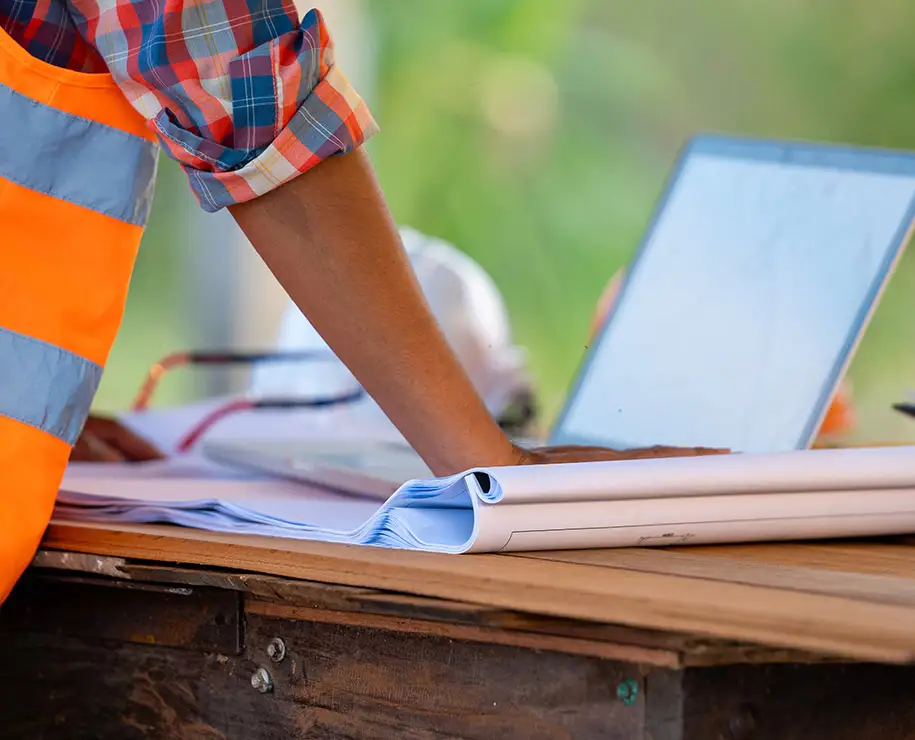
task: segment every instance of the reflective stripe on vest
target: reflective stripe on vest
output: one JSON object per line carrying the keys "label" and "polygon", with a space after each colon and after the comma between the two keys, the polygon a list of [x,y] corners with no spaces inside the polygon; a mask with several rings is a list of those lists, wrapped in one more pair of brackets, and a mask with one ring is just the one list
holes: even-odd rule
{"label": "reflective stripe on vest", "polygon": [[0,415],[34,427],[61,440],[69,445],[75,444],[88,414],[102,374],[101,366],[54,346],[0,327],[0,367],[3,371],[0,386]]}
{"label": "reflective stripe on vest", "polygon": [[35,191],[82,206],[131,224],[145,225],[151,207],[158,149],[154,143],[99,123],[69,114],[40,104],[0,83],[0,109],[4,122],[0,129],[0,177]]}
{"label": "reflective stripe on vest", "polygon": [[120,325],[135,257],[152,199],[158,147],[141,117],[132,110],[109,75],[88,75],[53,67],[33,58],[0,29],[0,323],[0,603],[33,556],[48,522],[70,452],[85,422],[114,338]]}

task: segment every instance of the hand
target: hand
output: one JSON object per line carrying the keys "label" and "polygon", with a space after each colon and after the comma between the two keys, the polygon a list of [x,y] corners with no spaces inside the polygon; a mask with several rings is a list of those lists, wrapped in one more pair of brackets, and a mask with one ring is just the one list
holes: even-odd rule
{"label": "hand", "polygon": [[140,462],[156,460],[164,457],[160,451],[113,419],[99,416],[90,416],[72,451],[70,460],[77,462]]}
{"label": "hand", "polygon": [[731,453],[728,449],[705,448],[701,447],[689,448],[662,446],[624,450],[615,450],[606,448],[585,446],[555,446],[528,450],[516,447],[517,460],[515,464],[526,465],[627,460],[640,459],[701,456],[725,454]]}

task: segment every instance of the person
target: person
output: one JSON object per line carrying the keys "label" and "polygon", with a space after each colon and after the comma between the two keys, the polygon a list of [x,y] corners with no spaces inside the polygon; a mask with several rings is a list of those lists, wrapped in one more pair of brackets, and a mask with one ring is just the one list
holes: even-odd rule
{"label": "person", "polygon": [[[290,0],[209,0],[0,0],[0,111],[0,206],[5,232],[0,267],[0,463],[4,492],[0,510],[0,602],[28,563],[47,524],[64,469],[78,439],[120,321],[134,259],[151,200],[158,145],[183,168],[202,209],[209,212],[227,208],[288,295],[436,474],[443,475],[474,467],[649,456],[707,454],[715,450],[659,448],[631,451],[573,448],[521,449],[510,441],[487,410],[437,326],[411,270],[363,143],[377,131],[377,124],[334,60],[334,47],[320,11],[311,10],[300,21]],[[118,431],[94,420],[86,428],[90,446],[118,447]]]}

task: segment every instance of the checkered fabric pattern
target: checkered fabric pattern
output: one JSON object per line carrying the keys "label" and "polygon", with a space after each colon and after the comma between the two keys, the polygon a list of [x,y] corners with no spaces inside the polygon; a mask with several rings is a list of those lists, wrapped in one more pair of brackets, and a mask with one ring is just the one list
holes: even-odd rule
{"label": "checkered fabric pattern", "polygon": [[329,156],[357,148],[378,129],[366,105],[334,63],[333,44],[319,10],[311,10],[300,22],[291,0],[0,0],[0,26],[37,58],[54,65],[85,72],[110,72],[131,104],[147,119],[169,154],[181,164],[202,207],[209,212],[255,198],[298,176]]}

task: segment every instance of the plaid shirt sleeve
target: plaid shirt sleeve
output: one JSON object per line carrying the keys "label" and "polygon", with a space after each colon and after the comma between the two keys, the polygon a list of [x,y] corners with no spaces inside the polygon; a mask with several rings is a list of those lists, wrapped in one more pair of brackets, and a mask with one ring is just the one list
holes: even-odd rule
{"label": "plaid shirt sleeve", "polygon": [[[69,14],[79,34],[100,56],[130,102],[149,122],[169,154],[181,164],[203,209],[210,212],[255,198],[298,176],[328,157],[356,149],[378,129],[370,112],[334,61],[333,44],[319,10],[312,10],[299,22],[292,0],[69,0]],[[84,68],[91,66],[84,58],[80,63]]]}

